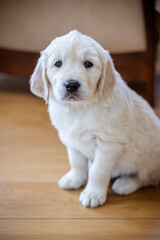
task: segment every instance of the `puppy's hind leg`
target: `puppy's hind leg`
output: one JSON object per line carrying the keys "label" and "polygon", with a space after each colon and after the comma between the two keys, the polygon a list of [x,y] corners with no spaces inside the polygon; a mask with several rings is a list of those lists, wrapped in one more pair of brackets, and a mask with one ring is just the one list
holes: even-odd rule
{"label": "puppy's hind leg", "polygon": [[134,192],[143,186],[143,185],[142,181],[137,177],[139,176],[127,176],[119,178],[113,183],[112,189],[114,192],[120,195],[125,195],[130,194]]}

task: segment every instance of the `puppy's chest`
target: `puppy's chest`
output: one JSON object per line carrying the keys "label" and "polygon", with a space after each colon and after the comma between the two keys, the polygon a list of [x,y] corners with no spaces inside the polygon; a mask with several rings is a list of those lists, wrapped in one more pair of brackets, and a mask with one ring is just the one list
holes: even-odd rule
{"label": "puppy's chest", "polygon": [[88,114],[84,115],[73,113],[71,114],[67,112],[60,113],[60,111],[58,111],[50,113],[50,116],[52,123],[58,131],[59,132],[59,136],[61,140],[66,146],[71,147],[78,150],[84,154],[85,156],[91,160],[94,158],[94,153],[96,145],[96,140],[91,130],[91,124],[89,120],[88,119],[87,115]]}

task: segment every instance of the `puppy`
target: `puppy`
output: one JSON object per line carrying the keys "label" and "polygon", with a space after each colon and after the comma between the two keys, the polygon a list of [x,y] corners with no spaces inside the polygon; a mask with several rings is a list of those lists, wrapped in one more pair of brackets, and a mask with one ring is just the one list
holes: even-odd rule
{"label": "puppy", "polygon": [[[115,193],[122,195],[130,194],[144,186],[154,185],[158,185],[160,181],[160,121],[154,113],[148,103],[128,87],[122,79],[120,75],[115,69],[109,52],[105,50],[94,40],[74,30],[63,36],[57,38],[42,52],[30,81],[31,91],[36,95],[45,99],[48,104],[48,109],[50,117],[52,123],[58,131],[61,140],[67,148],[69,161],[71,170],[62,177],[58,183],[59,186],[64,189],[78,189],[87,182],[85,189],[81,193],[79,199],[83,206],[88,207],[96,207],[105,203],[107,194],[107,189],[111,178],[117,178],[114,183],[112,188]],[[88,159],[93,163],[88,172]]]}

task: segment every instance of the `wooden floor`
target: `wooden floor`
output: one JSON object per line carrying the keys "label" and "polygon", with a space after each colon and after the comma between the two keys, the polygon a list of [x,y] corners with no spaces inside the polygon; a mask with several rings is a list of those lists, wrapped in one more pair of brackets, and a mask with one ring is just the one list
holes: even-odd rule
{"label": "wooden floor", "polygon": [[108,201],[104,206],[94,209],[84,208],[78,201],[81,190],[75,191],[68,191],[60,189],[57,185],[57,181],[64,175],[69,168],[65,147],[60,143],[56,130],[51,126],[47,111],[47,107],[44,103],[44,101],[26,93],[8,93],[2,92],[0,95],[0,240],[46,240],[61,239],[65,240],[80,239],[87,240],[104,239],[111,240],[118,239],[127,240],[131,239],[144,240],[160,239],[160,187],[150,188],[145,188],[129,196],[119,196],[115,194],[109,188]]}

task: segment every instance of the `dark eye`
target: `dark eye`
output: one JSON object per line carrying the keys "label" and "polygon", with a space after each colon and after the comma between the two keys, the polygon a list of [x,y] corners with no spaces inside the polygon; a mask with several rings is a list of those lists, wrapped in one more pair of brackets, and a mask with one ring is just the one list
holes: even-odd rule
{"label": "dark eye", "polygon": [[60,60],[56,62],[55,65],[57,67],[61,67],[62,65],[62,61]]}
{"label": "dark eye", "polygon": [[86,68],[90,68],[94,65],[92,64],[94,63],[88,61],[84,62],[85,69]]}

